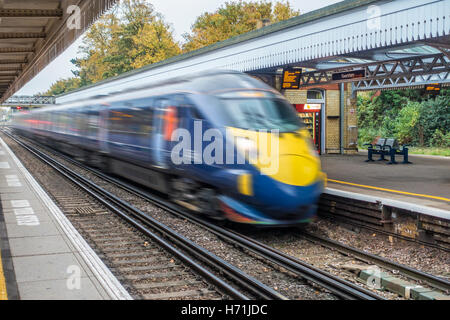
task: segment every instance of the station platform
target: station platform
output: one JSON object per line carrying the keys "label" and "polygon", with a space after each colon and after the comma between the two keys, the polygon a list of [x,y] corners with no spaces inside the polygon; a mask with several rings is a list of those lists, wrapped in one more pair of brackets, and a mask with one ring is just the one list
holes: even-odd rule
{"label": "station platform", "polygon": [[131,298],[119,282],[71,224],[56,205],[31,175],[0,137],[0,245],[1,249],[0,264],[0,300],[14,300],[18,299],[31,300],[124,300]]}
{"label": "station platform", "polygon": [[361,152],[356,155],[321,155],[322,169],[328,176],[328,190],[336,190],[401,202],[414,206],[419,206],[437,209],[438,212],[447,211],[450,219],[450,157],[439,157],[419,155],[410,155],[409,159],[413,164],[402,164],[403,157],[397,157],[398,164],[388,166],[387,161],[364,162],[367,158],[367,153]]}

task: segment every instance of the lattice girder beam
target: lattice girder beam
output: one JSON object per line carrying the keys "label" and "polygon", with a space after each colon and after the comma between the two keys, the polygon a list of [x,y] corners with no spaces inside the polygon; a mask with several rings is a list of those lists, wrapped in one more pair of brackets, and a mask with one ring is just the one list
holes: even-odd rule
{"label": "lattice girder beam", "polygon": [[51,104],[55,104],[55,97],[53,96],[14,96],[4,102],[2,105],[21,105],[19,104],[28,105],[38,105]]}
{"label": "lattice girder beam", "polygon": [[450,72],[445,72],[439,74],[420,76],[404,77],[393,79],[388,78],[380,80],[365,80],[359,81],[354,83],[354,90],[358,91],[377,90],[382,89],[386,90],[390,89],[409,88],[413,88],[422,87],[429,84],[436,83],[446,84],[450,84]]}
{"label": "lattice girder beam", "polygon": [[392,79],[407,78],[437,74],[450,71],[450,61],[446,58],[444,54],[435,54],[419,57],[412,57],[391,61],[383,61],[357,65],[352,66],[352,68],[340,68],[329,70],[320,70],[303,73],[300,80],[300,87],[337,83],[363,81],[362,79],[356,79],[334,80],[332,78],[333,73],[344,72],[365,69],[365,75],[364,81],[370,81],[381,80],[389,78]]}

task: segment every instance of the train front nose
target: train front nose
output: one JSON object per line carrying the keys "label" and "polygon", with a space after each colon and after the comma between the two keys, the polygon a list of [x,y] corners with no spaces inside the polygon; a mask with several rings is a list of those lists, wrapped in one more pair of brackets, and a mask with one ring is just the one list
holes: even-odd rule
{"label": "train front nose", "polygon": [[288,213],[298,213],[305,210],[311,205],[315,205],[323,190],[324,184],[324,176],[320,169],[320,165],[315,157],[296,155],[281,155],[279,158],[279,167],[277,173],[270,175],[260,175],[256,177],[255,186],[255,198],[259,200],[261,206],[266,209],[263,211],[269,212],[273,215]]}
{"label": "train front nose", "polygon": [[[221,200],[229,207],[245,216],[244,222],[248,223],[245,218],[267,224],[289,224],[307,221],[315,215],[318,201],[325,184],[325,176],[321,170],[320,160],[312,146],[311,139],[306,129],[298,132],[291,132],[275,135],[268,133],[256,133],[247,140],[253,141],[254,150],[257,150],[257,157],[250,159],[249,169],[237,178],[238,194],[235,203],[225,197]],[[235,136],[244,137],[249,133],[234,130]],[[234,216],[230,215],[236,221],[242,222]]]}
{"label": "train front nose", "polygon": [[275,180],[287,185],[298,186],[307,186],[312,184],[319,178],[320,172],[320,166],[316,158],[308,155],[297,155],[281,155],[279,158],[279,167],[277,172],[270,177]]}

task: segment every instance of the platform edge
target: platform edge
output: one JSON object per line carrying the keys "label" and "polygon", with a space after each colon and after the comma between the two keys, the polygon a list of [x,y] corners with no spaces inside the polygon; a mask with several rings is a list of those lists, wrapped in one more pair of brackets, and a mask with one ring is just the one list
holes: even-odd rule
{"label": "platform edge", "polygon": [[372,203],[378,203],[380,207],[387,206],[409,211],[429,216],[434,217],[450,220],[450,211],[416,204],[386,198],[377,196],[372,196],[359,193],[346,191],[330,188],[326,188],[324,192],[326,194],[348,198],[367,202]]}
{"label": "platform edge", "polygon": [[46,206],[49,210],[74,247],[76,248],[86,264],[91,270],[103,288],[113,300],[134,300],[130,295],[88,244],[82,237],[53,201],[34,178],[0,136],[0,143],[12,158],[19,169]]}

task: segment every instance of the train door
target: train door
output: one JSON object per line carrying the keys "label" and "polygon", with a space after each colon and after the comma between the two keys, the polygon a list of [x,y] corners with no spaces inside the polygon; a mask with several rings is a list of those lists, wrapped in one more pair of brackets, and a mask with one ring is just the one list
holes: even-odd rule
{"label": "train door", "polygon": [[108,121],[110,116],[108,107],[109,108],[110,106],[106,104],[101,104],[98,111],[99,113],[98,128],[97,135],[98,133],[98,138],[100,149],[102,153],[110,153],[108,141],[109,137],[108,130]]}
{"label": "train door", "polygon": [[154,126],[154,133],[152,137],[152,142],[153,146],[152,151],[152,155],[153,163],[162,168],[168,168],[168,164],[167,162],[170,157],[169,144],[170,137],[169,139],[167,139],[168,131],[167,133],[168,128],[176,121],[176,108],[171,105],[171,100],[168,98],[160,98],[155,101],[155,113],[153,118]]}

